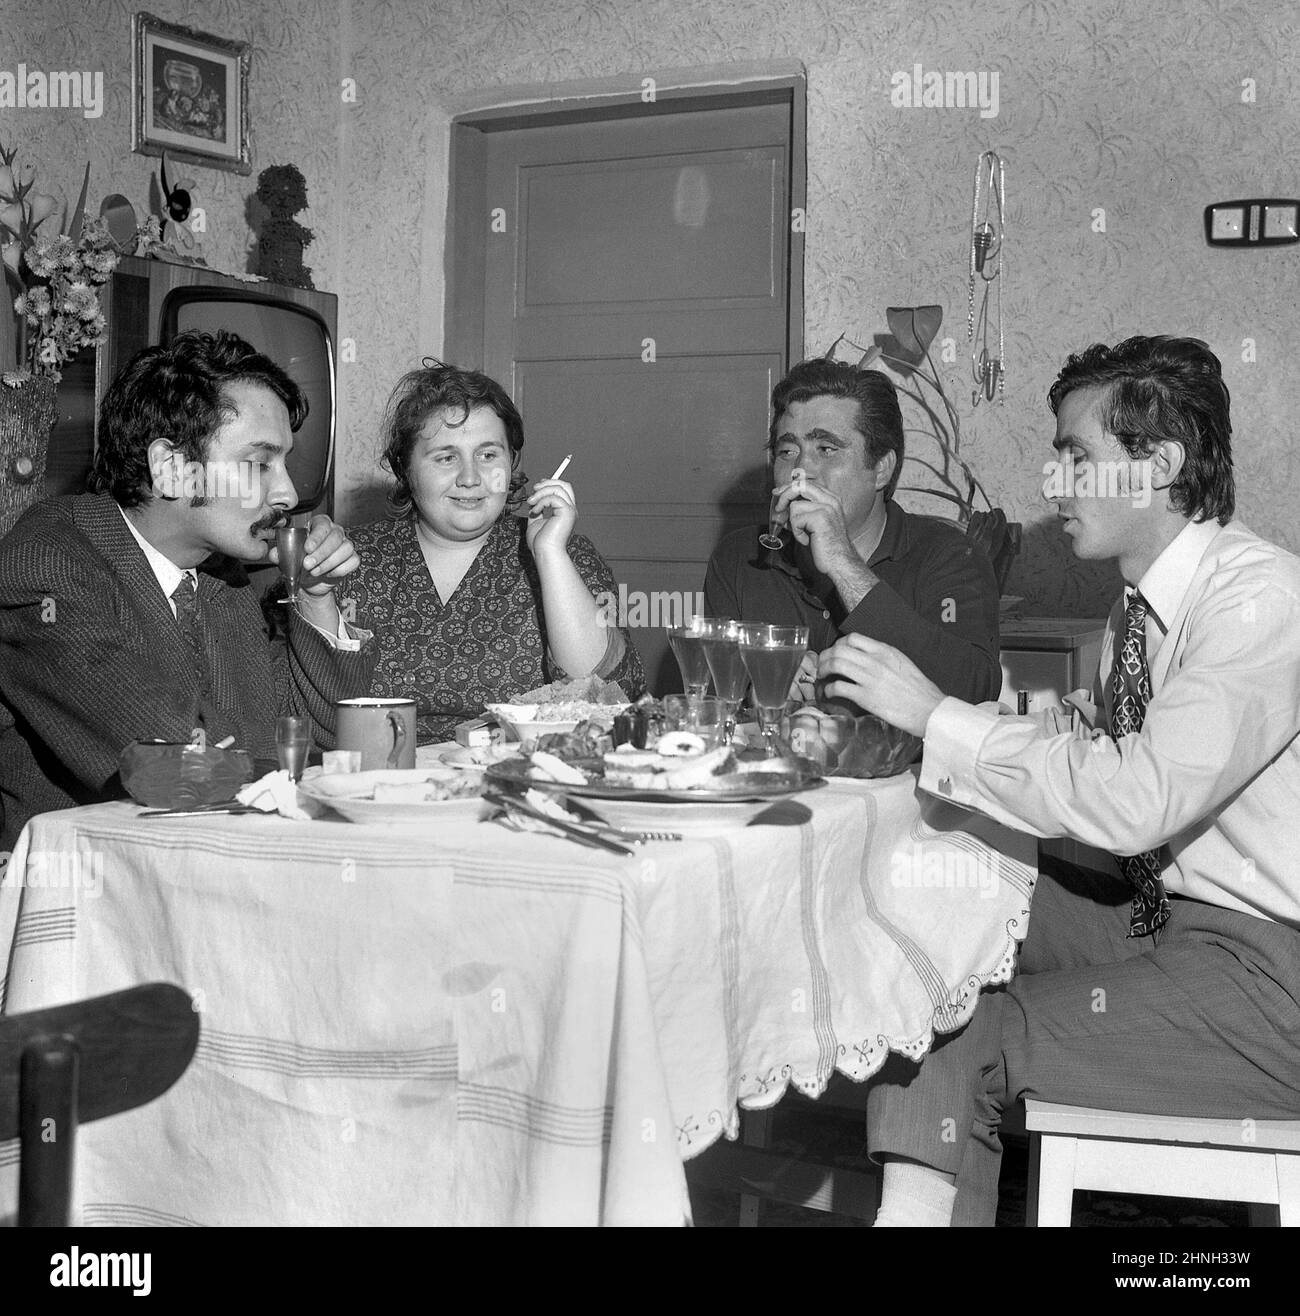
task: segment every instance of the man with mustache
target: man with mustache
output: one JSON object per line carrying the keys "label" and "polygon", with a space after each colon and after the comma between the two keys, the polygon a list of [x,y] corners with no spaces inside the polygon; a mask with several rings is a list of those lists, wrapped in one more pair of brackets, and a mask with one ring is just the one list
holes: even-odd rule
{"label": "man with mustache", "polygon": [[311,519],[297,609],[288,609],[282,634],[273,634],[242,565],[276,562],[275,528],[298,501],[285,464],[307,405],[297,385],[275,363],[232,334],[187,334],[137,355],[115,379],[104,398],[89,494],[47,500],[28,510],[0,546],[0,848],[9,849],[29,816],[119,796],[118,755],[131,740],[188,741],[198,727],[212,744],[228,738],[260,759],[275,760],[275,717],[293,711],[311,716],[318,744],[332,744],[334,701],[367,691],[375,646],[340,617],[334,586],[358,567],[358,557],[342,529],[321,513]]}
{"label": "man with mustache", "polygon": [[1300,560],[1235,521],[1229,398],[1217,357],[1198,339],[1139,337],[1070,356],[1050,391],[1057,457],[1047,488],[1077,558],[1116,561],[1126,588],[1113,611],[1096,688],[1070,697],[1087,724],[1075,729],[1061,712],[1014,718],[949,697],[898,650],[860,636],[846,637],[822,655],[819,672],[831,693],[925,739],[920,787],[1039,837],[1067,836],[1117,857],[1107,873],[1043,864],[1014,982],[980,997],[971,1023],[916,1065],[892,1057],[868,1095],[868,1142],[885,1167],[880,1224],[993,1224],[997,1198],[1001,1110],[1021,1097],[1127,1111],[1241,1119],[1293,1119],[1300,1100]]}
{"label": "man with mustache", "polygon": [[797,364],[773,391],[769,449],[776,517],[789,525],[780,551],[764,550],[752,528],[734,532],[723,540],[709,562],[704,588],[707,615],[809,628],[809,650],[796,683],[803,698],[812,698],[816,656],[845,634],[864,633],[899,648],[947,693],[975,701],[998,697],[1001,685],[998,637],[999,594],[987,555],[951,523],[908,514],[892,500],[904,454],[903,425],[894,384],[882,373],[818,358]]}

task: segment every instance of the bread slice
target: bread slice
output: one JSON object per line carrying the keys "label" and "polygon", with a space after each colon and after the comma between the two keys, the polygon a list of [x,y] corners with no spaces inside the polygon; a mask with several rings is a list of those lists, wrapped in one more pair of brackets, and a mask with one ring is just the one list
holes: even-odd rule
{"label": "bread slice", "polygon": [[604,755],[604,774],[606,783],[648,789],[688,789],[707,785],[714,776],[729,769],[733,763],[730,747],[722,746],[694,755],[661,755],[653,751],[622,747]]}

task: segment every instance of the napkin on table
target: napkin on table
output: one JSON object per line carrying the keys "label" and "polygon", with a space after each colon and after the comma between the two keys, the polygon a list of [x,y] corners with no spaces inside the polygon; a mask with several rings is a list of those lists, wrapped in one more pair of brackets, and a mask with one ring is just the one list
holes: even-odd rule
{"label": "napkin on table", "polygon": [[286,770],[275,770],[256,781],[243,786],[236,796],[238,802],[268,813],[278,813],[282,816],[296,820],[311,820],[322,811],[313,801],[305,800],[299,793],[297,787]]}

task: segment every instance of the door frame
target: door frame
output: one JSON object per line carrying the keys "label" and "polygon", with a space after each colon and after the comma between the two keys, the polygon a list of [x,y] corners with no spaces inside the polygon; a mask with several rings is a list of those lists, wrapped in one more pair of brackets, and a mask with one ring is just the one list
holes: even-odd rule
{"label": "door frame", "polygon": [[[482,290],[485,278],[487,245],[486,136],[492,132],[531,127],[544,127],[785,102],[790,106],[790,206],[806,214],[806,72],[800,63],[781,61],[760,71],[749,65],[730,70],[719,66],[703,72],[707,81],[692,81],[689,71],[646,72],[644,79],[653,82],[654,102],[642,101],[644,81],[638,78],[632,91],[628,79],[603,79],[598,83],[546,84],[542,99],[519,99],[454,115],[450,123],[447,208],[444,249],[444,358],[468,367],[481,367],[484,350]],[[786,370],[804,357],[804,231],[786,225],[788,282],[786,340]]]}

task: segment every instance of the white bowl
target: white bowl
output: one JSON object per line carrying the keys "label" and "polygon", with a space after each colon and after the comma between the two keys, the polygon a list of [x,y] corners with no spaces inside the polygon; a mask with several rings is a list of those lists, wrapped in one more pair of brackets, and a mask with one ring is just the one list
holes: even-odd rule
{"label": "white bowl", "polygon": [[[505,731],[507,740],[515,741],[534,740],[544,735],[572,733],[583,719],[552,720],[547,718],[548,711],[555,706],[544,704],[526,704],[495,703],[486,705],[486,711],[496,718]],[[611,728],[614,716],[629,706],[625,704],[592,705],[587,720],[595,718]]]}
{"label": "white bowl", "polygon": [[538,717],[539,712],[544,714],[546,705],[487,704],[486,708],[502,726],[508,740],[518,741],[535,739],[546,734],[566,734],[572,732],[578,724],[578,720],[549,721]]}

